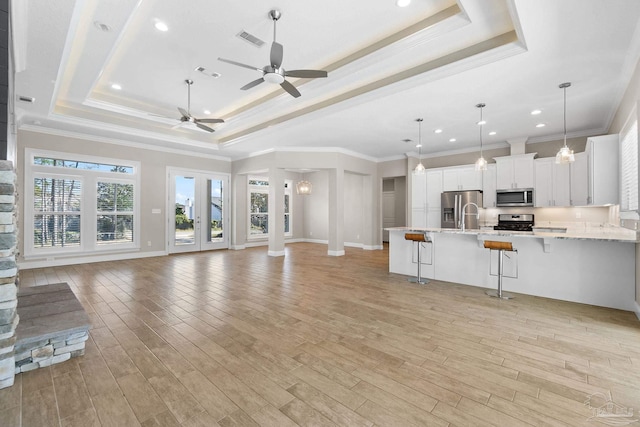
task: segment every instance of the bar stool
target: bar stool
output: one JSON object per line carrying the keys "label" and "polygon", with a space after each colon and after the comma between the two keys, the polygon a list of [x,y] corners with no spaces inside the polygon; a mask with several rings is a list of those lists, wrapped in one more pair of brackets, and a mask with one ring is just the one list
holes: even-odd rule
{"label": "bar stool", "polygon": [[408,279],[409,282],[420,284],[427,284],[428,280],[421,278],[421,266],[422,262],[421,251],[422,243],[426,242],[430,242],[425,233],[409,232],[405,234],[405,240],[416,242],[417,246],[418,258],[417,277]]}
{"label": "bar stool", "polygon": [[492,241],[484,240],[484,248],[492,250],[498,250],[499,253],[498,258],[498,286],[497,291],[492,290],[484,292],[489,296],[504,299],[510,299],[514,298],[512,295],[502,292],[503,263],[504,251],[517,252],[514,248],[513,250],[512,242]]}

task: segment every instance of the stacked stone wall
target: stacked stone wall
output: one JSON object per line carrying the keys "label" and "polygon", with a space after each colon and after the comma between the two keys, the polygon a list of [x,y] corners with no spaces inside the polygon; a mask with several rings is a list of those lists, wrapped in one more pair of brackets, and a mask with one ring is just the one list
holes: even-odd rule
{"label": "stacked stone wall", "polygon": [[14,349],[16,338],[16,329],[19,319],[17,312],[17,279],[16,250],[17,232],[15,210],[16,201],[15,190],[16,177],[12,162],[8,161],[0,161],[0,389],[13,385],[15,373],[15,360]]}

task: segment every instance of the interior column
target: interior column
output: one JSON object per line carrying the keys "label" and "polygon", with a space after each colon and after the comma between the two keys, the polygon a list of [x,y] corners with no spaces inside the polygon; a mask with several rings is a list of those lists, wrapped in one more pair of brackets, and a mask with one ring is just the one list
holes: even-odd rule
{"label": "interior column", "polygon": [[328,255],[333,256],[342,256],[345,254],[344,247],[344,168],[329,169],[329,198],[328,202],[329,216]]}
{"label": "interior column", "polygon": [[268,244],[268,256],[285,256],[284,247],[284,170],[277,168],[270,168],[269,173],[268,226],[269,231]]}

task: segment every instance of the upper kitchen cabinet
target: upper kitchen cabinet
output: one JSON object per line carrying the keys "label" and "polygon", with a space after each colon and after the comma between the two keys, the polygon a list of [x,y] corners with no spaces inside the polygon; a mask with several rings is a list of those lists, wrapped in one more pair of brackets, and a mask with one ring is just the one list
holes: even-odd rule
{"label": "upper kitchen cabinet", "polygon": [[536,153],[523,154],[496,158],[496,165],[497,189],[501,190],[521,188],[534,188],[534,158]]}
{"label": "upper kitchen cabinet", "polygon": [[491,208],[496,207],[496,164],[487,164],[487,170],[482,172],[483,208]]}
{"label": "upper kitchen cabinet", "polygon": [[555,164],[555,158],[547,158],[537,159],[534,161],[535,177],[534,196],[535,194],[535,206],[540,207],[561,206],[559,207],[574,206],[583,206],[587,205],[587,158],[586,153],[576,153],[574,162],[569,164]]}
{"label": "upper kitchen cabinet", "polygon": [[476,171],[474,165],[468,166],[464,166],[447,168],[443,170],[443,191],[457,191],[480,190],[482,189],[482,177],[481,172]]}
{"label": "upper kitchen cabinet", "polygon": [[593,205],[619,204],[619,192],[618,175],[620,166],[619,163],[619,134],[613,134],[588,138],[585,151],[588,158],[588,204]]}

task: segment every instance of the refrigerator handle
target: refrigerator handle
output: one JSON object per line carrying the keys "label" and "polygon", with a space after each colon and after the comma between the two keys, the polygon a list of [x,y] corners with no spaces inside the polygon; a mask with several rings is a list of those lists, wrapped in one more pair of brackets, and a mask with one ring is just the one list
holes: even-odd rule
{"label": "refrigerator handle", "polygon": [[459,199],[459,195],[456,194],[454,197],[454,221],[455,223],[454,228],[459,229],[461,226],[459,219],[459,214],[460,214],[458,205]]}

